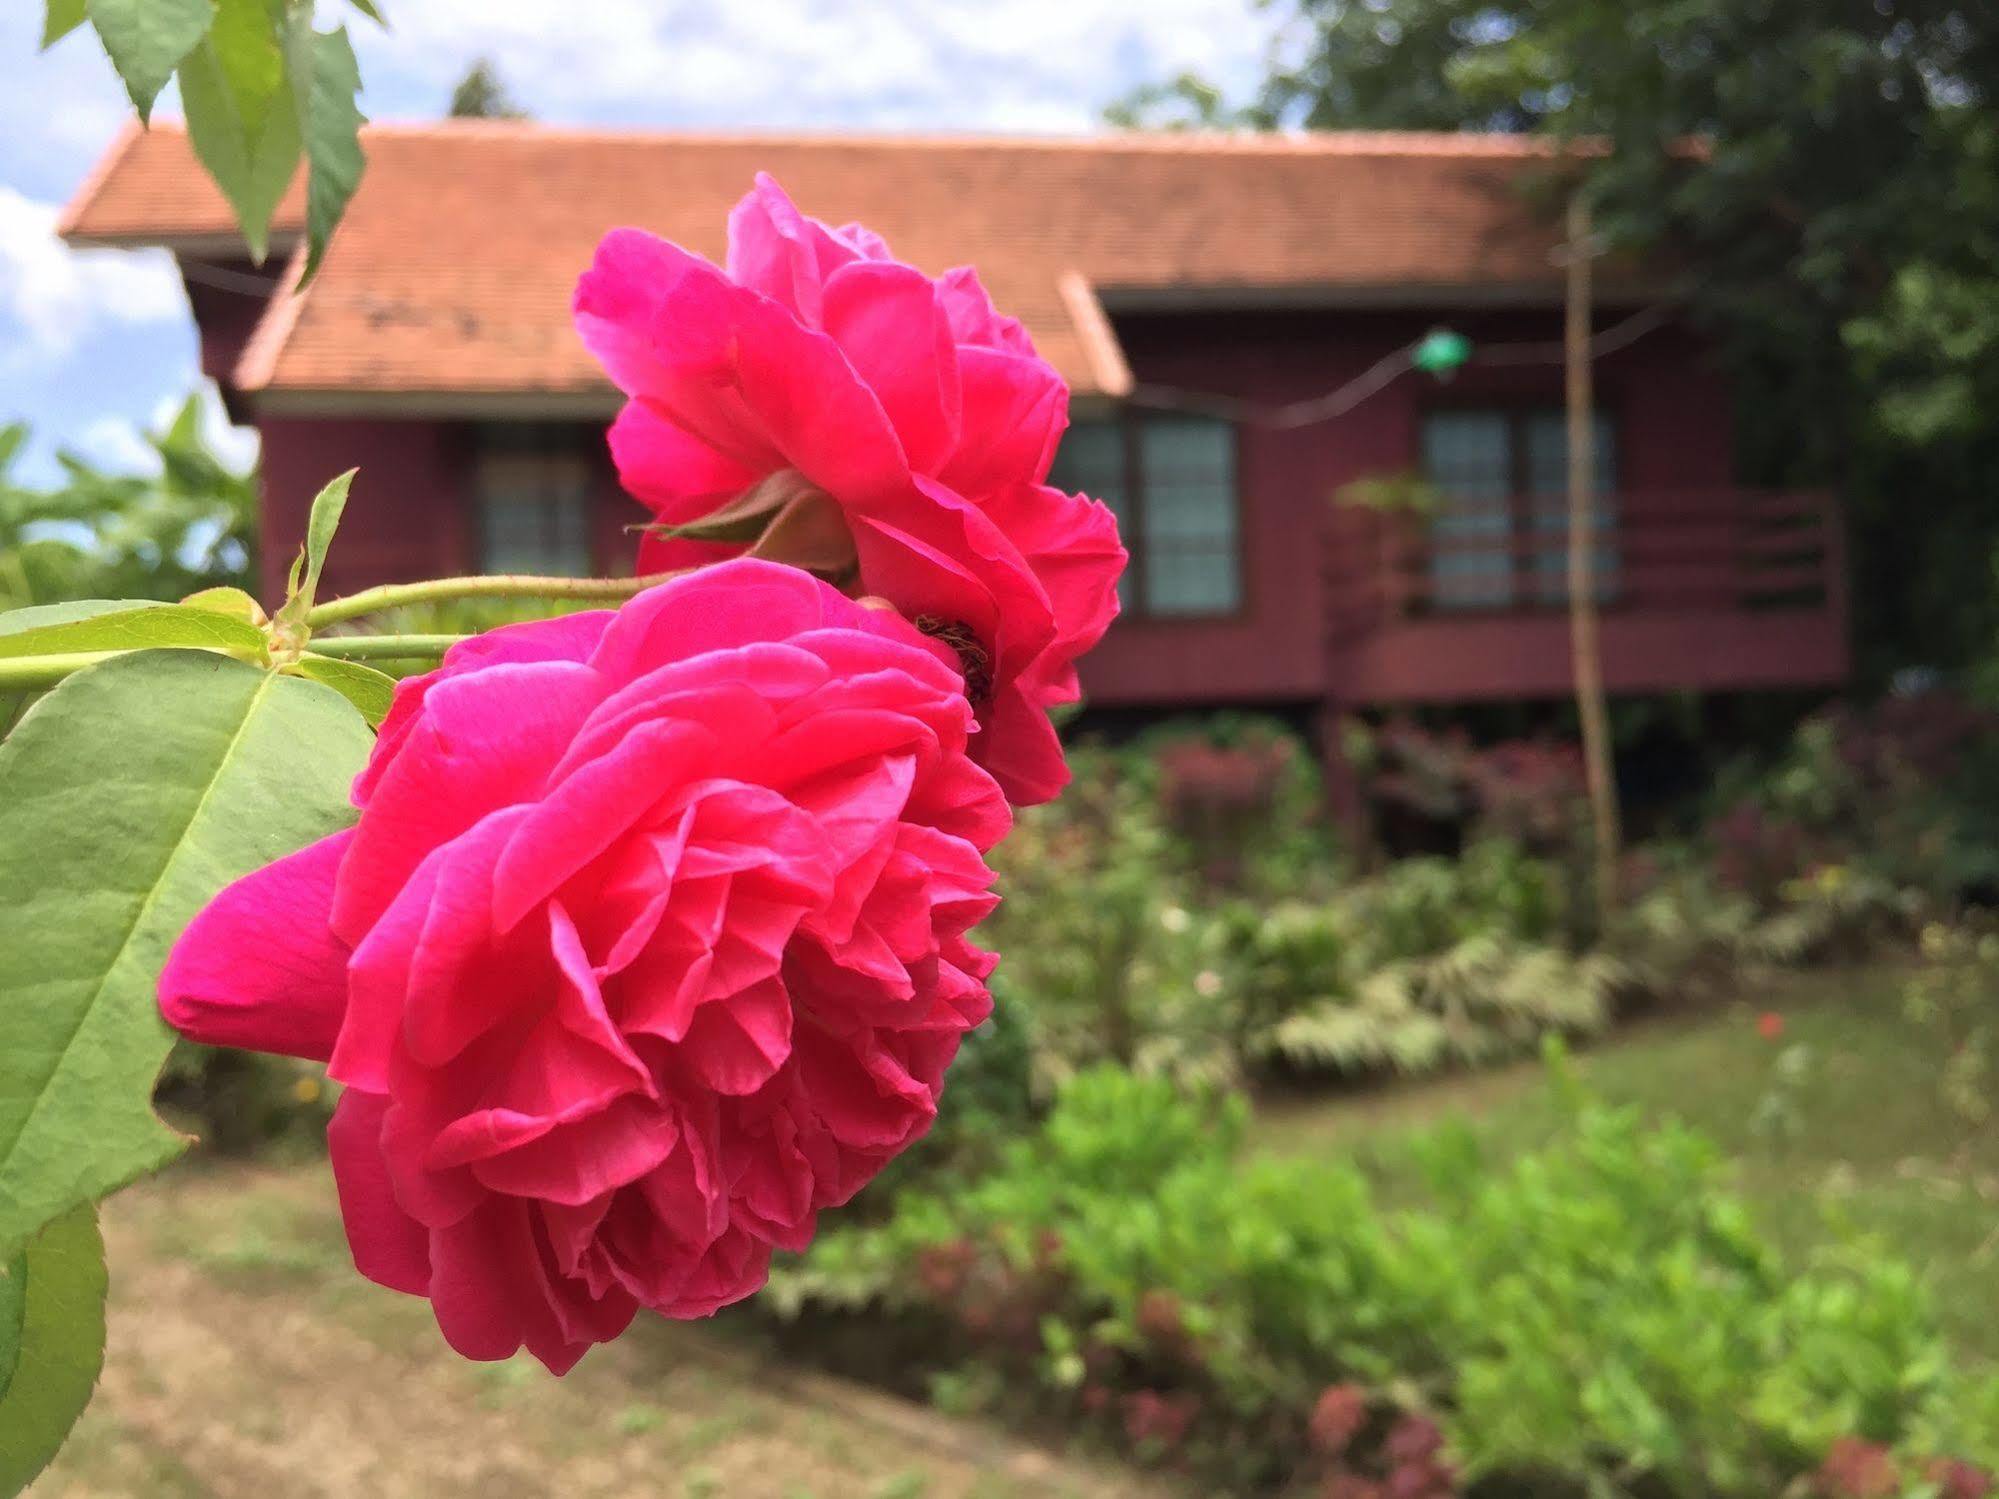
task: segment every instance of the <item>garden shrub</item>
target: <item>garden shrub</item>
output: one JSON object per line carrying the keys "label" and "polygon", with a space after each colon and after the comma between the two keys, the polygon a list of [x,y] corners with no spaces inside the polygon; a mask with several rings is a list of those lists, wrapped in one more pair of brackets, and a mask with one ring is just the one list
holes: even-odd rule
{"label": "garden shrub", "polygon": [[[1177,732],[1142,750],[1078,749],[1074,782],[1061,804],[1026,810],[998,858],[1006,898],[984,931],[1008,955],[1001,971],[1004,1002],[1024,1009],[1041,1096],[1078,1068],[1108,1060],[1187,1081],[1234,1082],[1259,1068],[1351,1075],[1422,1072],[1518,1054],[1547,1033],[1592,1034],[1607,1024],[1631,977],[1620,960],[1565,950],[1569,897],[1565,872],[1511,839],[1480,838],[1458,856],[1400,859],[1367,879],[1337,881],[1338,859],[1317,833],[1298,840],[1236,826],[1225,845],[1246,853],[1249,885],[1215,889],[1200,864],[1200,842],[1173,830],[1190,803],[1213,808],[1215,796],[1187,791],[1192,766],[1205,775],[1239,741],[1290,765],[1289,739],[1256,727],[1219,747]],[[1295,873],[1263,890],[1254,881],[1316,861],[1317,878]],[[1268,803],[1273,817],[1294,799],[1289,790]]]}
{"label": "garden shrub", "polygon": [[1044,1093],[1075,1069],[1102,1060],[1195,1072],[1227,1071],[1216,1029],[1206,1013],[1220,996],[1213,981],[1202,981],[1202,932],[1192,913],[1197,884],[1164,824],[1149,769],[1141,758],[1085,746],[1071,757],[1075,780],[1059,804],[1021,810],[1012,836],[995,856],[1004,901],[980,931],[986,945],[1005,952],[1003,992],[1026,1011],[1037,1085]]}
{"label": "garden shrub", "polygon": [[1257,895],[1297,892],[1303,884],[1321,888],[1338,873],[1341,862],[1326,812],[1323,789],[1314,758],[1300,736],[1273,719],[1221,713],[1198,721],[1169,724],[1140,738],[1132,757],[1149,770],[1164,824],[1188,866],[1208,888]]}
{"label": "garden shrub", "polygon": [[1805,722],[1774,763],[1739,762],[1720,777],[1710,829],[1718,869],[1726,879],[1767,902],[1823,865],[1852,865],[1905,898],[1912,895],[1936,909],[1947,909],[1969,896],[1988,900],[1999,884],[1999,716],[1939,687],[1913,693],[1891,694],[1864,708],[1844,704]]}
{"label": "garden shrub", "polygon": [[1999,925],[1987,917],[1957,926],[1931,924],[1922,933],[1921,952],[1926,964],[1904,985],[1904,1009],[1910,1021],[1943,1037],[1949,1051],[1937,1081],[1943,1102],[1968,1126],[1982,1126],[1991,1116],[1995,1074],[1999,1074]]}
{"label": "garden shrub", "polygon": [[154,1092],[157,1105],[211,1150],[227,1154],[243,1154],[286,1142],[310,1150],[322,1139],[340,1090],[318,1065],[296,1059],[203,1046],[177,1040],[161,1072]]}
{"label": "garden shrub", "polygon": [[1377,832],[1390,853],[1449,853],[1479,837],[1499,837],[1522,843],[1543,854],[1574,855],[1584,834],[1584,782],[1580,752],[1575,745],[1542,739],[1514,739],[1480,747],[1462,730],[1431,731],[1401,719],[1350,736],[1350,749],[1362,772],[1363,788]]}
{"label": "garden shrub", "polygon": [[1561,1135],[1539,1150],[1499,1161],[1464,1124],[1412,1138],[1379,1165],[1423,1189],[1414,1205],[1384,1206],[1369,1174],[1350,1161],[1242,1160],[1240,1101],[1102,1067],[1072,1078],[1042,1128],[1007,1145],[997,1170],[946,1195],[906,1192],[885,1223],[830,1234],[776,1282],[792,1309],[824,1299],[871,1313],[935,1319],[939,1357],[976,1352],[1054,1406],[1139,1450],[1244,1489],[1400,1473],[1408,1491],[1767,1498],[1801,1484],[1845,1442],[1871,1443],[1902,1473],[1934,1463],[1990,1464],[1999,1448],[1999,1385],[1954,1372],[1916,1272],[1875,1245],[1839,1247],[1802,1266],[1787,1266],[1725,1183],[1717,1150],[1697,1132],[1590,1101],[1558,1072],[1570,1101]]}

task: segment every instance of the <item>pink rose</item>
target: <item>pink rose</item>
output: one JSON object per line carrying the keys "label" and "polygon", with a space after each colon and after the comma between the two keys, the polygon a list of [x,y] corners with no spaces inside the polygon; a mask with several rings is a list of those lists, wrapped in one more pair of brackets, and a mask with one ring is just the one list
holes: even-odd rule
{"label": "pink rose", "polygon": [[355,793],[359,823],[228,887],[174,948],[159,987],[167,1020],[195,1040],[324,1060],[346,1088],[328,1134],[356,1266],[383,1285],[430,1297],[446,1339],[468,1357],[505,1358],[523,1344],[558,1373],[625,1327],[641,1304],[678,1318],[705,1315],[759,1288],[773,1247],[803,1248],[820,1209],[841,1204],[927,1128],[961,1035],[987,1015],[990,959],[963,935],[995,904],[983,855],[1009,826],[999,788],[965,756],[972,721],[950,653],[889,612],[865,608],[795,569],[744,559],[663,584],[622,608],[501,629],[453,648],[437,671],[404,681]]}
{"label": "pink rose", "polygon": [[958,651],[981,729],[972,751],[1018,805],[1048,800],[1068,779],[1047,709],[1078,697],[1074,661],[1099,639],[1117,611],[1115,587],[1126,558],[1107,507],[1043,483],[1066,420],[1067,388],[1015,320],[1000,316],[970,268],[932,279],[892,259],[882,239],[855,225],[834,231],[800,213],[774,182],[762,175],[731,215],[727,271],[637,229],[610,232],[576,290],[575,315],[581,336],[629,399],[609,437],[625,486],[669,526],[703,525],[704,539],[649,537],[640,554],[645,569],[680,567],[744,551],[796,562],[890,603]]}

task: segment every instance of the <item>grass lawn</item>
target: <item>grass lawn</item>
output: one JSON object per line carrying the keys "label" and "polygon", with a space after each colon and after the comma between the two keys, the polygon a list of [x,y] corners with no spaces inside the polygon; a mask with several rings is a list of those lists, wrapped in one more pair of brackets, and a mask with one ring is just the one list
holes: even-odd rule
{"label": "grass lawn", "polygon": [[[1928,1272],[1942,1320],[1966,1355],[1999,1363],[1999,1129],[1970,1130],[1943,1105],[1936,1091],[1942,1044],[1902,1019],[1899,974],[1888,969],[1790,975],[1743,1005],[1693,1018],[1640,1023],[1577,1060],[1586,1086],[1606,1099],[1685,1119],[1715,1140],[1735,1162],[1736,1182],[1770,1233],[1794,1258],[1852,1235],[1871,1237]],[[1273,1101],[1259,1111],[1254,1139],[1260,1148],[1279,1153],[1344,1152],[1375,1166],[1393,1195],[1397,1139],[1429,1122],[1470,1113],[1496,1152],[1542,1144],[1556,1130],[1559,1111],[1538,1065],[1530,1065],[1335,1100]],[[1774,1042],[1759,1034],[1756,1017],[1765,1010],[1783,1016],[1783,1036]]]}

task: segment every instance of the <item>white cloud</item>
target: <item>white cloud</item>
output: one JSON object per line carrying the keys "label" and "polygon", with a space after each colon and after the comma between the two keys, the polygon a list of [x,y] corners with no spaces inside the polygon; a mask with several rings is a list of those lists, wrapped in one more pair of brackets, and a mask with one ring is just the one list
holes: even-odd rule
{"label": "white cloud", "polygon": [[131,421],[116,416],[104,416],[88,421],[76,435],[72,446],[92,464],[111,471],[125,473],[157,473],[161,467],[160,457]]}
{"label": "white cloud", "polygon": [[76,348],[91,331],[107,324],[153,324],[186,316],[185,294],[169,256],[161,252],[75,251],[56,237],[57,206],[36,201],[11,188],[0,185],[0,325],[17,329],[28,347],[8,357],[11,364],[28,356],[59,357]]}
{"label": "white cloud", "polygon": [[744,0],[724,8],[688,0],[601,0],[571,8],[553,25],[545,0],[403,0],[392,33],[357,30],[371,104],[402,107],[427,94],[435,109],[473,57],[488,54],[522,102],[549,119],[782,128],[855,126],[1078,131],[1097,125],[1103,105],[1133,85],[1193,67],[1239,87],[1251,77],[1273,27],[1242,0],[1019,0],[1001,9],[984,0],[880,0],[868,6],[829,6],[822,0]]}

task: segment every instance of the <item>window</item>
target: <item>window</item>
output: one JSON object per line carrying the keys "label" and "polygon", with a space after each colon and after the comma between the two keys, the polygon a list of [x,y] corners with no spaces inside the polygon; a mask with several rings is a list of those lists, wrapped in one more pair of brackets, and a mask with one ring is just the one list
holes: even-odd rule
{"label": "window", "polygon": [[1242,604],[1235,433],[1228,423],[1197,417],[1137,415],[1075,423],[1065,435],[1050,482],[1104,501],[1113,511],[1132,561],[1120,585],[1120,600],[1131,614],[1158,617],[1195,617],[1234,614]]}
{"label": "window", "polygon": [[[1432,601],[1441,609],[1497,608],[1512,605],[1523,591],[1544,604],[1566,600],[1567,434],[1565,413],[1560,408],[1466,409],[1431,411],[1423,421],[1421,461],[1425,477],[1444,494],[1444,506],[1432,519]],[[1596,413],[1594,445],[1596,524],[1606,539],[1595,558],[1600,598],[1615,594],[1618,552],[1614,541],[1617,459],[1615,426],[1605,413]]]}
{"label": "window", "polygon": [[529,424],[481,429],[475,479],[480,569],[485,572],[584,576],[591,572],[590,518],[593,469],[583,430]]}

